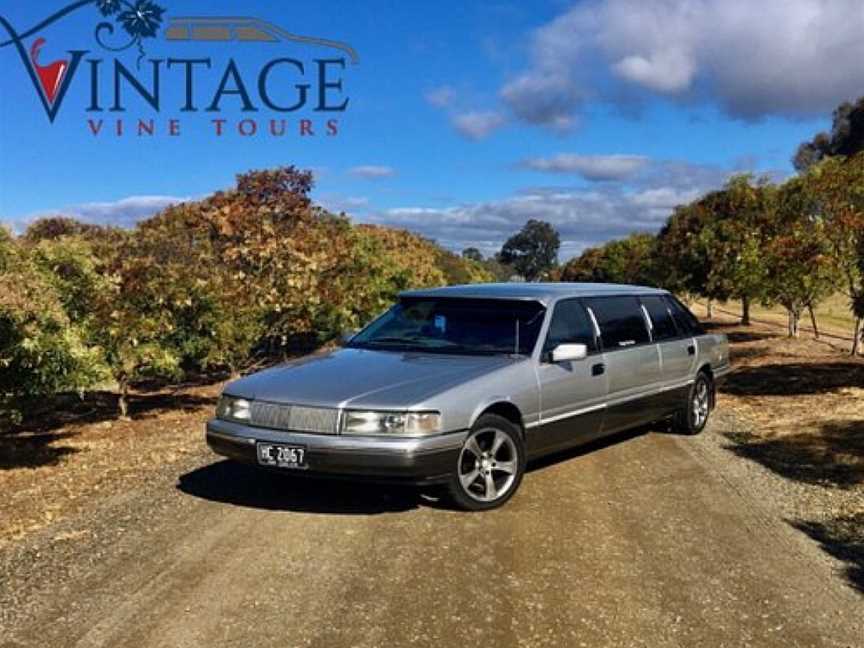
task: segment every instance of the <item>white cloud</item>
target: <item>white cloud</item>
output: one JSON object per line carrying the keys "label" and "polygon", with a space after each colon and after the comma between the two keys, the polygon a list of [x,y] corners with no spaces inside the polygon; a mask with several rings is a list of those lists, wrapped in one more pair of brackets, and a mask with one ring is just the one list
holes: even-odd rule
{"label": "white cloud", "polygon": [[319,197],[319,201],[324,207],[333,212],[350,212],[367,208],[370,203],[369,198],[362,196],[344,196],[336,194],[327,194]]}
{"label": "white cloud", "polygon": [[531,187],[499,200],[437,208],[418,206],[369,211],[361,217],[364,221],[410,229],[435,240],[449,249],[459,251],[470,246],[476,247],[486,254],[498,252],[505,240],[532,218],[547,221],[557,229],[561,237],[561,261],[577,255],[585,248],[635,232],[657,232],[676,206],[691,202],[708,191],[722,186],[729,176],[740,171],[740,167],[729,168],[670,160],[653,160],[641,158],[641,165],[623,181],[598,183],[585,187],[563,186]]}
{"label": "white cloud", "polygon": [[389,166],[377,165],[363,165],[359,166],[355,166],[348,170],[348,174],[365,179],[379,179],[395,176],[395,169]]}
{"label": "white cloud", "polygon": [[493,111],[474,111],[452,116],[451,120],[454,126],[459,133],[470,139],[478,140],[486,137],[496,130],[502,127],[506,122],[504,116],[497,112]]}
{"label": "white cloud", "polygon": [[43,217],[60,216],[68,216],[88,223],[126,227],[132,227],[139,221],[146,219],[171,205],[185,202],[192,199],[188,197],[162,196],[132,196],[115,201],[85,203],[54,210],[48,210],[28,215],[8,222],[14,230],[20,233],[33,221]]}
{"label": "white cloud", "polygon": [[585,0],[532,33],[530,66],[502,88],[500,94],[515,116],[527,122],[562,129],[578,117],[587,97],[631,108],[653,95],[684,102],[713,101],[732,117],[755,119],[771,114],[796,118],[827,115],[842,101],[855,98],[864,92],[864,38],[864,7],[859,0],[764,0],[754,3],[732,0],[607,0]]}
{"label": "white cloud", "polygon": [[444,86],[430,89],[424,93],[425,100],[431,105],[438,108],[446,108],[451,104],[455,96],[454,90],[449,86]]}
{"label": "white cloud", "polygon": [[547,158],[531,158],[522,162],[523,167],[536,171],[556,173],[577,174],[588,180],[599,181],[620,180],[631,176],[644,167],[648,162],[648,158],[637,155],[583,155],[568,153],[563,153]]}

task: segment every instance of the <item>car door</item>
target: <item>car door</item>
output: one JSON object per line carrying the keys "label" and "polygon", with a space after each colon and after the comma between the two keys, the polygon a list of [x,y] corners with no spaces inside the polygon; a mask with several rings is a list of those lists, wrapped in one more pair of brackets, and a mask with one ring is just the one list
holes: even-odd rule
{"label": "car door", "polygon": [[640,300],[649,318],[652,337],[659,349],[661,369],[661,397],[658,403],[662,415],[674,411],[683,401],[683,397],[686,392],[696,357],[695,343],[689,328],[682,323],[677,325],[666,297],[661,295],[642,296]]}
{"label": "car door", "polygon": [[[585,309],[578,299],[565,299],[555,304],[543,346],[537,372],[540,391],[541,415],[539,423],[528,435],[529,453],[538,454],[586,442],[601,435],[607,386],[603,357],[599,350],[594,327]],[[553,363],[551,356],[556,345],[569,343],[586,344],[589,354],[583,359]]]}
{"label": "car door", "polygon": [[630,295],[588,298],[584,301],[590,315],[594,317],[599,330],[608,385],[607,406],[604,417],[603,434],[611,433],[649,421],[657,417],[657,394],[661,380],[659,349],[651,340],[647,321],[637,297]]}

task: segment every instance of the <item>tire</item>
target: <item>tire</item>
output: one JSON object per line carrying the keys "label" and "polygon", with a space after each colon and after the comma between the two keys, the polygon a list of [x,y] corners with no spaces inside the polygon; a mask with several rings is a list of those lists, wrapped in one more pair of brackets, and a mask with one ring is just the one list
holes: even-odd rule
{"label": "tire", "polygon": [[700,370],[688,392],[687,400],[684,406],[675,416],[673,420],[673,429],[680,434],[691,435],[697,435],[702,431],[707,423],[712,407],[712,398],[713,384],[706,372]]}
{"label": "tire", "polygon": [[525,471],[526,455],[523,439],[517,426],[501,416],[485,413],[476,422],[459,452],[447,489],[450,498],[457,507],[471,511],[484,511],[502,506],[513,496],[520,484]]}

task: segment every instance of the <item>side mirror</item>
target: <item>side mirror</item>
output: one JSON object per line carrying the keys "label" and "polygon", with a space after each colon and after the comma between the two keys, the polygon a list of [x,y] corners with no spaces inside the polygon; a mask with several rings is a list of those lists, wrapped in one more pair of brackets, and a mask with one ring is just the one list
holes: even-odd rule
{"label": "side mirror", "polygon": [[359,332],[356,330],[352,330],[341,333],[343,334],[340,337],[340,344],[344,346],[348,344],[351,340]]}
{"label": "side mirror", "polygon": [[586,344],[560,344],[553,349],[551,356],[552,362],[576,361],[581,360],[587,357],[588,351]]}

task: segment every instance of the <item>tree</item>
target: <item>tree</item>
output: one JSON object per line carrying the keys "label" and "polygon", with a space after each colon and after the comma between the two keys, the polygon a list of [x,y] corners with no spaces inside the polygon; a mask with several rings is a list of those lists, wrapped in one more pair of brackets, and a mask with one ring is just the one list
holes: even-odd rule
{"label": "tree", "polygon": [[34,262],[29,250],[12,239],[8,233],[0,227],[0,423],[20,420],[23,400],[53,395],[59,391],[82,391],[104,379],[106,372],[99,351],[87,345],[82,331],[66,314],[61,296],[44,268]]}
{"label": "tree", "polygon": [[474,247],[467,247],[462,252],[462,257],[466,259],[480,263],[484,262],[484,256],[478,248]]}
{"label": "tree", "polygon": [[557,265],[558,253],[560,246],[560,237],[552,225],[542,221],[531,219],[525,225],[520,232],[510,237],[503,246],[499,258],[502,263],[512,264],[516,271],[528,281],[535,281],[550,271]]}
{"label": "tree", "polygon": [[811,169],[804,179],[808,189],[815,198],[815,216],[825,224],[823,229],[830,254],[840,276],[840,286],[849,299],[851,308],[856,320],[852,353],[857,356],[862,342],[862,330],[861,323],[864,316],[864,266],[861,259],[864,248],[864,151],[848,158],[837,157],[826,159]]}
{"label": "tree", "polygon": [[61,216],[52,216],[38,219],[29,224],[22,238],[25,242],[34,244],[44,240],[54,240],[64,237],[85,235],[98,233],[102,228],[97,225],[83,223],[72,218]]}
{"label": "tree", "polygon": [[600,247],[587,249],[578,257],[569,261],[561,271],[561,280],[566,281],[659,285],[656,263],[656,237],[646,233],[635,233],[623,239],[611,241]]}
{"label": "tree", "polygon": [[799,337],[799,322],[805,308],[809,309],[815,321],[812,308],[836,289],[837,269],[830,252],[829,241],[825,234],[825,222],[813,214],[814,197],[809,194],[807,184],[799,178],[792,178],[778,190],[777,218],[763,252],[766,272],[766,294],[768,299],[783,306],[788,314],[788,336]]}
{"label": "tree", "polygon": [[840,104],[833,114],[831,133],[820,132],[811,140],[800,145],[793,159],[793,164],[798,171],[805,171],[826,157],[835,156],[850,156],[864,150],[864,96],[853,103],[847,102]]}
{"label": "tree", "polygon": [[775,216],[776,189],[765,180],[754,182],[749,173],[732,177],[722,190],[708,194],[702,201],[712,214],[707,228],[702,232],[703,243],[710,257],[710,269],[708,279],[708,290],[742,300],[742,325],[750,324],[750,303],[765,299],[765,275],[767,267],[761,254]]}
{"label": "tree", "polygon": [[706,297],[708,302],[709,318],[711,317],[711,303],[713,299],[727,300],[726,286],[708,282],[712,272],[712,256],[703,234],[714,217],[713,213],[701,200],[689,204],[676,207],[659,233],[655,247],[656,265],[659,285],[675,293]]}

